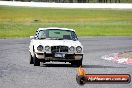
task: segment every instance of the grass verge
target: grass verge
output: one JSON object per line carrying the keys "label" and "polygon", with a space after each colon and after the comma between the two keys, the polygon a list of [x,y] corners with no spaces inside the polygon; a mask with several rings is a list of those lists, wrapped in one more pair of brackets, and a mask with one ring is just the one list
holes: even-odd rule
{"label": "grass verge", "polygon": [[78,35],[81,36],[132,36],[132,10],[126,10],[120,9],[116,10],[110,9],[65,9],[49,8],[45,8],[17,7],[0,6],[0,38],[15,37],[29,37],[31,34],[32,36],[37,29],[37,28],[42,27],[62,27],[71,28],[75,29]]}

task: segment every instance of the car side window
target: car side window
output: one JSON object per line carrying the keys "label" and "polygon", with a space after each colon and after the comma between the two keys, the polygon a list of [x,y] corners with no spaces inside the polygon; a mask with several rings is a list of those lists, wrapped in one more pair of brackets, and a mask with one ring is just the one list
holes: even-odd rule
{"label": "car side window", "polygon": [[75,41],[79,40],[78,39],[76,34],[74,33],[76,32],[72,32],[71,35],[72,35],[72,39]]}
{"label": "car side window", "polygon": [[38,35],[38,39],[45,39],[46,38],[46,34],[44,30],[40,31],[39,31]]}

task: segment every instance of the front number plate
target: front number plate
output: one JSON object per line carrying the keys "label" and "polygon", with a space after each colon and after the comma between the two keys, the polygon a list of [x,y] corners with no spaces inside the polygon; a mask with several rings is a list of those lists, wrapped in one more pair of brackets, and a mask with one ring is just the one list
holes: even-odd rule
{"label": "front number plate", "polygon": [[57,57],[64,58],[65,56],[65,54],[61,53],[55,53],[55,57]]}

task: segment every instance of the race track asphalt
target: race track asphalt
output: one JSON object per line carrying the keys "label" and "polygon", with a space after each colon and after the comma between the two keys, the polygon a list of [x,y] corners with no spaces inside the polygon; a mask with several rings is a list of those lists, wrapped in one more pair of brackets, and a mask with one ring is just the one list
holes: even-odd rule
{"label": "race track asphalt", "polygon": [[[76,67],[71,67],[70,63],[50,62],[45,64],[41,63],[41,66],[35,67],[34,66],[29,64],[29,56],[28,47],[30,40],[29,38],[20,38],[16,39],[0,39],[0,88],[132,88],[132,82],[128,84],[86,84],[82,86],[78,85],[76,81]],[[82,42],[82,43],[84,47],[84,53],[83,68],[86,69],[87,73],[90,74],[128,74],[132,75],[132,65],[124,64],[119,64],[114,62],[108,61],[101,59],[101,56],[113,53],[127,51],[132,51],[132,36],[128,37],[82,37],[78,39]]]}

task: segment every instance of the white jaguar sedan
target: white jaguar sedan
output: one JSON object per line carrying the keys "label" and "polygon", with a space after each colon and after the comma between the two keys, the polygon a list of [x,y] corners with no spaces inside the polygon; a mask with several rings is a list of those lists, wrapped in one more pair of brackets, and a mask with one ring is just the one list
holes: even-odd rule
{"label": "white jaguar sedan", "polygon": [[49,27],[51,28],[39,28],[34,36],[30,36],[31,40],[29,47],[30,57],[30,64],[34,64],[34,66],[40,66],[40,62],[44,62],[44,63],[52,61],[64,62],[68,62],[72,64],[71,65],[81,66],[82,65],[83,55],[83,47],[81,43],[79,41],[76,34],[75,35],[75,30],[71,29],[65,28]]}

